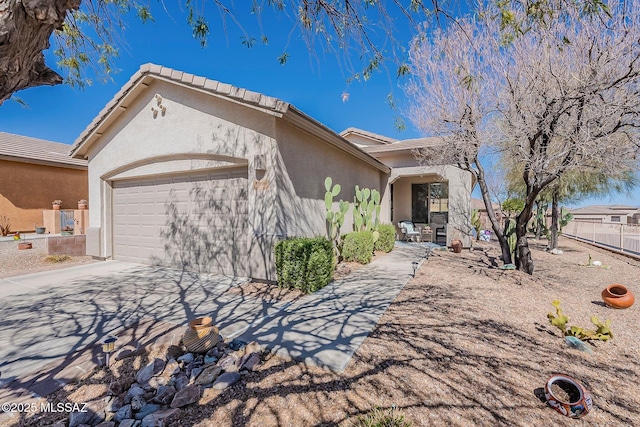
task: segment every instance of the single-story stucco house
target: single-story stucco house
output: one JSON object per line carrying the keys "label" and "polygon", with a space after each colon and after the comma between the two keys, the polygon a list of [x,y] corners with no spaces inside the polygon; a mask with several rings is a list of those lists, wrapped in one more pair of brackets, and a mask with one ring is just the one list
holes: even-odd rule
{"label": "single-story stucco house", "polygon": [[568,212],[572,214],[575,221],[583,221],[604,223],[625,224],[640,224],[640,208],[626,205],[592,205],[580,208],[568,209]]}
{"label": "single-story stucco house", "polygon": [[87,160],[69,157],[69,145],[30,137],[0,132],[0,216],[7,217],[12,231],[33,231],[35,227],[43,225],[43,210],[52,208],[53,200],[62,200],[62,209],[75,209],[79,200],[88,198]]}
{"label": "single-story stucco house", "polygon": [[[341,136],[286,102],[248,90],[152,64],[146,64],[140,68],[77,139],[71,152],[74,159],[87,159],[89,167],[90,224],[87,230],[87,254],[97,257],[171,266],[201,271],[276,280],[272,248],[279,239],[296,236],[326,235],[324,196],[324,180],[328,176],[343,189],[337,199],[353,201],[355,185],[379,190],[382,196],[381,220],[388,223],[408,218],[428,223],[430,214],[439,213],[443,224],[448,223],[451,237],[467,226],[470,209],[471,177],[452,167],[425,168],[412,161],[411,149],[416,142],[397,141],[351,129]],[[352,223],[350,211],[343,231],[348,232]],[[417,214],[423,204],[426,212]]]}

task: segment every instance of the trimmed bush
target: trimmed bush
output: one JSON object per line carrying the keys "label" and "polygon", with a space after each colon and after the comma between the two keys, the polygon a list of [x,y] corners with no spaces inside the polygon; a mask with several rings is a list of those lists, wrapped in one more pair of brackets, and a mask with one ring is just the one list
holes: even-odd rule
{"label": "trimmed bush", "polygon": [[343,243],[342,254],[343,258],[347,261],[355,261],[362,264],[368,264],[371,260],[373,253],[374,245],[372,232],[368,231],[361,231],[359,232],[353,232],[345,235]]}
{"label": "trimmed bush", "polygon": [[294,238],[281,241],[276,244],[275,249],[276,272],[279,287],[283,288],[298,289],[306,293],[310,293],[320,289],[328,284],[333,278],[333,273],[335,268],[334,261],[333,245],[331,241],[322,237],[315,238]]}
{"label": "trimmed bush", "polygon": [[378,227],[379,236],[378,240],[374,244],[374,250],[378,250],[383,251],[387,253],[391,251],[394,247],[395,241],[396,230],[394,225],[389,224],[385,224]]}

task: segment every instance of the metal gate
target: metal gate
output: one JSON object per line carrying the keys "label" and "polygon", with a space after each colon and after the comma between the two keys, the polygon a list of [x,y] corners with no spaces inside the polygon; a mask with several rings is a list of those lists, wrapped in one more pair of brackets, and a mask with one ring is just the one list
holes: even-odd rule
{"label": "metal gate", "polygon": [[61,210],[60,221],[60,228],[61,232],[73,232],[75,224],[74,210]]}

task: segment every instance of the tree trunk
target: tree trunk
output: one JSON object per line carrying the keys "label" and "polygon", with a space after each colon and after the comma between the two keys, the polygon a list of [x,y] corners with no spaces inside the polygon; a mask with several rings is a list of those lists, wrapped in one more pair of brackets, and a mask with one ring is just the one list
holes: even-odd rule
{"label": "tree trunk", "polygon": [[501,225],[496,216],[490,197],[489,190],[484,177],[484,171],[479,161],[475,161],[478,168],[477,176],[478,184],[480,188],[482,197],[484,202],[488,217],[491,223],[493,230],[500,245],[502,254],[502,261],[506,264],[512,263],[512,261],[508,243],[502,230]]}
{"label": "tree trunk", "polygon": [[80,5],[80,0],[5,0],[0,3],[0,104],[11,97],[13,93],[26,88],[44,85],[54,85],[62,83],[63,79],[60,75],[45,65],[43,50],[50,48],[49,40],[53,31],[61,27],[69,11],[77,9]]}
{"label": "tree trunk", "polygon": [[534,266],[527,238],[527,225],[532,216],[533,206],[539,192],[539,190],[530,193],[525,200],[525,203],[523,209],[517,217],[516,220],[516,234],[517,238],[515,256],[515,264],[518,270],[524,271],[529,274],[533,274]]}
{"label": "tree trunk", "polygon": [[555,190],[552,195],[552,220],[550,234],[549,250],[557,249],[558,245],[559,218],[560,213],[558,205],[558,195]]}

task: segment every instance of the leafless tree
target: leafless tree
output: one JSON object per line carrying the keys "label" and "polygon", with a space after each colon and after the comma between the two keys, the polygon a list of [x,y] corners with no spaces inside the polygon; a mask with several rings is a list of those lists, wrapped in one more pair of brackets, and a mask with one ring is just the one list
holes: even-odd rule
{"label": "leafless tree", "polygon": [[[532,216],[534,204],[541,191],[567,172],[595,170],[612,174],[637,170],[639,152],[640,96],[640,5],[636,2],[618,3],[610,2],[608,6],[585,13],[584,8],[566,8],[557,18],[540,21],[522,33],[511,37],[491,19],[471,21],[468,27],[452,27],[441,35],[443,47],[434,46],[435,40],[422,42],[415,47],[411,57],[412,69],[416,75],[409,90],[416,102],[411,114],[413,120],[425,133],[442,135],[446,142],[440,152],[442,160],[450,159],[463,168],[474,165],[488,213],[490,208],[488,192],[478,157],[481,147],[497,147],[508,160],[522,165],[522,178],[525,188],[525,207],[516,219],[516,266],[532,275],[534,269],[526,234],[526,226]],[[489,8],[483,16],[491,16],[498,12]],[[515,9],[514,14],[528,12]],[[461,57],[460,48],[468,57]],[[423,55],[432,59],[423,62]],[[442,49],[435,56],[434,49]]]}

